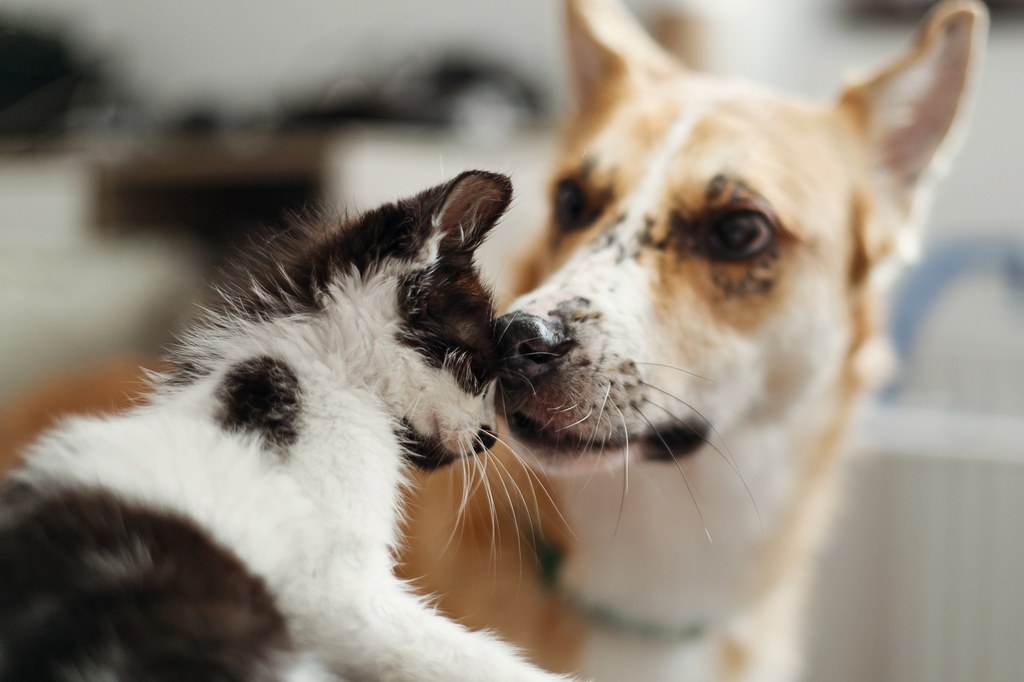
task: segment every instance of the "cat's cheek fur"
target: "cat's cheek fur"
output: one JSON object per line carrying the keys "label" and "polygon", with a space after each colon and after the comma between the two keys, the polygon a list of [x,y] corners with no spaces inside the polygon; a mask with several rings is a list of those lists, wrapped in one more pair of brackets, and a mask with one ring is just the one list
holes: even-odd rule
{"label": "cat's cheek fur", "polygon": [[481,450],[481,428],[493,429],[495,417],[492,401],[485,400],[484,396],[473,396],[466,393],[448,371],[421,366],[416,373],[422,376],[419,383],[421,387],[417,394],[409,396],[410,407],[404,418],[419,437],[435,437],[447,453],[455,458],[470,457]]}

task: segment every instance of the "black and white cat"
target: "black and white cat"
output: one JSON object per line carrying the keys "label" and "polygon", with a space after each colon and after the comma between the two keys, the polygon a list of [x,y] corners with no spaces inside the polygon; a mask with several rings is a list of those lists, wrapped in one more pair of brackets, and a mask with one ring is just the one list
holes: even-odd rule
{"label": "black and white cat", "polygon": [[413,198],[383,206],[343,225],[309,225],[263,254],[263,261],[223,288],[223,308],[190,331],[167,376],[158,381],[149,404],[114,418],[73,419],[37,444],[0,492],[0,680],[132,680],[288,680],[538,681],[561,679],[526,664],[507,645],[438,616],[392,575],[404,471],[409,466],[433,468],[481,451],[494,442],[484,395],[495,377],[492,301],[473,263],[474,252],[511,202],[511,184],[500,174],[469,172]]}

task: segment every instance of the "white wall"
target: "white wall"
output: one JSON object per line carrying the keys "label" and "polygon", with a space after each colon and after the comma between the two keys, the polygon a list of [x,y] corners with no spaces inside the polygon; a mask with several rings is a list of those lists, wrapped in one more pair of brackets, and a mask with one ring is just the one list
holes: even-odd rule
{"label": "white wall", "polygon": [[[230,112],[273,107],[287,95],[314,87],[331,77],[371,73],[409,55],[428,55],[441,46],[464,45],[512,62],[543,85],[557,100],[563,89],[561,10],[554,0],[518,0],[511,2],[476,0],[160,0],[0,0],[0,12],[56,21],[71,28],[81,43],[108,55],[131,84],[158,109],[173,111],[195,102],[215,101]],[[833,96],[841,75],[894,54],[909,36],[910,24],[849,26],[839,20],[843,0],[627,0],[641,16],[663,7],[686,6],[705,17],[711,26],[710,61],[718,71],[764,81],[818,97]],[[1024,114],[1024,25],[1019,21],[995,25],[972,133],[949,182],[942,186],[933,221],[936,230],[1001,225],[1024,230],[1016,198],[1024,174],[1024,135],[1020,132]]]}

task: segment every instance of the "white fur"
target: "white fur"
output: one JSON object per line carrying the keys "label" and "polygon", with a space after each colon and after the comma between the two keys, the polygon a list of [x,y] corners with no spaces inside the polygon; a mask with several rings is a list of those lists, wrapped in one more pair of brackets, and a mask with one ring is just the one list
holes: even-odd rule
{"label": "white fur", "polygon": [[[217,369],[189,386],[159,392],[151,405],[111,419],[74,419],[37,445],[16,477],[40,486],[57,482],[105,488],[129,500],[190,517],[268,583],[299,644],[336,675],[357,679],[435,682],[492,680],[522,682],[561,679],[526,664],[508,646],[486,634],[474,633],[433,613],[392,574],[404,463],[402,448],[393,433],[394,420],[404,417],[429,434],[439,430],[454,448],[469,454],[486,409],[481,398],[464,393],[448,372],[430,367],[415,351],[396,340],[398,270],[385,270],[371,278],[346,277],[332,286],[326,313],[260,322],[224,317],[192,336],[192,355],[219,359]],[[298,441],[283,454],[263,447],[256,438],[226,432],[216,421],[216,392],[224,375],[236,362],[267,353],[287,363],[299,377],[303,405]],[[281,663],[283,678],[300,682],[327,679],[320,665],[306,657]]]}

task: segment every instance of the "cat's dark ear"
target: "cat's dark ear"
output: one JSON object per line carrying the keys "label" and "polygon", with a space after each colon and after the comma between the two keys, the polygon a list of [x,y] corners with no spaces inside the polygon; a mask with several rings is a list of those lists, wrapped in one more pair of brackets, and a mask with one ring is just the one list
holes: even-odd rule
{"label": "cat's dark ear", "polygon": [[442,255],[455,254],[472,255],[508,208],[512,197],[512,187],[510,179],[502,174],[476,170],[464,172],[452,180],[427,192],[435,192],[438,199],[430,217],[428,227],[431,237],[440,237],[439,250]]}

